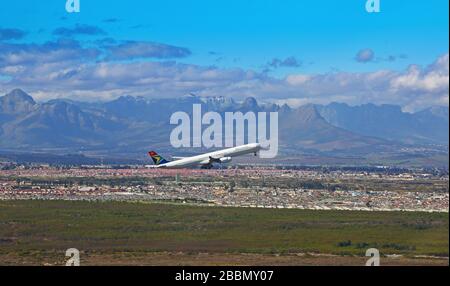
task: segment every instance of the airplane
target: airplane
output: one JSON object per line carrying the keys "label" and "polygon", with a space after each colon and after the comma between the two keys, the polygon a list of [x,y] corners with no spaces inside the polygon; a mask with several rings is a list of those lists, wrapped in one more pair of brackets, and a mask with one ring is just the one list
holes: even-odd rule
{"label": "airplane", "polygon": [[255,157],[261,149],[266,150],[260,143],[253,143],[230,148],[207,153],[195,156],[189,157],[173,157],[174,161],[170,161],[165,159],[154,151],[149,151],[148,154],[152,159],[155,165],[149,166],[145,166],[152,168],[186,168],[190,167],[199,166],[204,169],[209,169],[213,167],[213,163],[218,163],[222,164],[231,162],[233,157],[254,153]]}

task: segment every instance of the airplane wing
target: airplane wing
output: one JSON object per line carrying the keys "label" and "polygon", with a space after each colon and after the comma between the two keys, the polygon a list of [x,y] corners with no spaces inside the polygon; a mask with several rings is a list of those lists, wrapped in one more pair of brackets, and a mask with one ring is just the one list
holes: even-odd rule
{"label": "airplane wing", "polygon": [[209,158],[204,160],[198,163],[201,165],[212,165],[214,163],[220,163],[227,162],[231,159],[229,157],[225,157],[215,158],[210,156]]}
{"label": "airplane wing", "polygon": [[220,163],[221,163],[221,158],[214,158],[210,156],[209,159],[209,163],[215,163],[213,162]]}

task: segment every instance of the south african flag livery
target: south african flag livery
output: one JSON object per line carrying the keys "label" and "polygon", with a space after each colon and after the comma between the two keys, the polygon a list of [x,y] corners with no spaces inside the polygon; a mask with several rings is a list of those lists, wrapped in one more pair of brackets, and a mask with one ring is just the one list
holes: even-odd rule
{"label": "south african flag livery", "polygon": [[155,165],[158,165],[167,163],[170,161],[168,161],[154,151],[152,151],[148,152],[149,155],[152,159]]}

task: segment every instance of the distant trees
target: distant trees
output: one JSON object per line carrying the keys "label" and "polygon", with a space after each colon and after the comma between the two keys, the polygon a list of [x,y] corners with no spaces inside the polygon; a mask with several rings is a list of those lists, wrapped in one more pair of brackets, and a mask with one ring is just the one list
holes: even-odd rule
{"label": "distant trees", "polygon": [[234,192],[234,189],[236,185],[237,184],[233,181],[232,180],[229,184],[229,189],[228,187],[229,192]]}
{"label": "distant trees", "polygon": [[[241,187],[244,188],[248,188],[249,185],[247,180],[242,180],[239,182]],[[233,180],[232,182],[235,184]]]}

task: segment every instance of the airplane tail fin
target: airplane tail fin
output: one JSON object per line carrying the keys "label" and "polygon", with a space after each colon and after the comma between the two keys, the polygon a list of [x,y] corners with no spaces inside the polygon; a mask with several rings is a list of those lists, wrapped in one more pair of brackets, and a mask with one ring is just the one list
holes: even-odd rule
{"label": "airplane tail fin", "polygon": [[149,155],[152,159],[155,165],[158,165],[168,163],[169,161],[165,159],[154,151],[152,151],[148,152]]}

